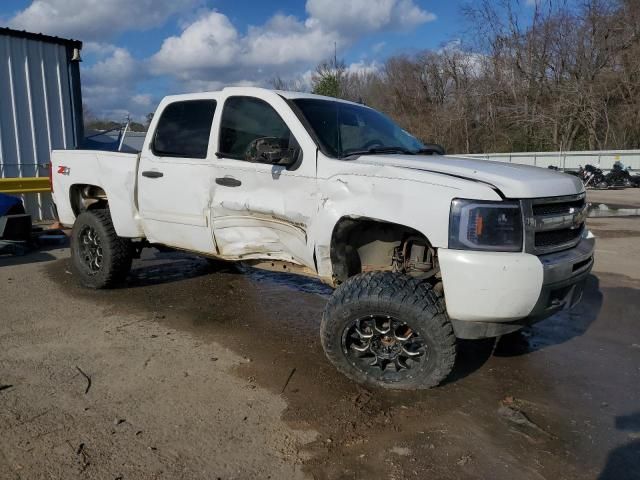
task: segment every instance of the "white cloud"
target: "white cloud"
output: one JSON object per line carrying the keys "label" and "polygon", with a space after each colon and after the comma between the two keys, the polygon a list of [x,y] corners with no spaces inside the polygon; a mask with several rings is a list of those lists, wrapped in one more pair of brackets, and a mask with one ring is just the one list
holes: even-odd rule
{"label": "white cloud", "polygon": [[165,39],[159,51],[151,57],[149,64],[153,73],[170,75],[179,81],[183,88],[191,90],[204,85],[241,84],[263,84],[275,75],[288,76],[299,74],[333,53],[334,45],[342,52],[358,39],[368,34],[385,30],[408,29],[435,19],[434,15],[420,8],[411,0],[308,0],[306,6],[308,17],[302,20],[290,15],[276,14],[261,26],[249,26],[246,33],[239,32],[226,15],[214,10],[204,10],[192,23],[184,24],[180,34]]}
{"label": "white cloud", "polygon": [[263,27],[251,27],[245,39],[246,51],[246,63],[253,65],[278,65],[293,64],[300,62],[318,61],[334,50],[334,41],[339,45],[345,43],[343,38],[314,21],[310,20],[303,23],[292,16],[276,15],[269,20]]}
{"label": "white cloud", "polygon": [[360,74],[364,75],[368,74],[377,73],[381,68],[381,64],[375,61],[370,62],[368,63],[364,61],[360,61],[349,64],[346,68],[346,72],[353,74]]}
{"label": "white cloud", "polygon": [[92,65],[82,69],[82,85],[84,102],[88,105],[94,116],[117,120],[121,120],[130,115],[137,120],[143,119],[145,114],[154,109],[154,97],[149,94],[136,92],[138,83],[146,78],[144,63],[134,59],[127,49],[109,44],[92,44],[88,50],[88,55],[93,55],[99,59]]}
{"label": "white cloud", "polygon": [[135,79],[139,79],[141,75],[141,65],[131,55],[127,49],[113,46],[109,46],[109,56],[98,61],[90,67],[84,73],[84,79],[90,83],[94,83],[98,82],[116,86],[121,86]]}
{"label": "white cloud", "polygon": [[211,11],[190,25],[186,26],[180,35],[166,38],[161,48],[152,58],[152,67],[161,73],[173,72],[177,69],[212,69],[236,65],[246,67],[260,67],[295,63],[299,61],[314,61],[323,58],[328,52],[333,51],[333,42],[339,38],[323,31],[318,25],[311,22],[304,23],[291,16],[277,15],[261,26],[250,26],[245,37],[240,34],[225,15],[216,11]]}
{"label": "white cloud", "polygon": [[131,97],[131,101],[137,106],[144,107],[147,109],[154,107],[153,103],[153,99],[152,95],[148,94],[136,94]]}
{"label": "white cloud", "polygon": [[422,9],[411,0],[307,0],[306,9],[312,19],[316,19],[326,28],[337,31],[348,37],[361,33],[366,33],[388,29],[412,28],[419,25],[436,19],[435,15]]}
{"label": "white cloud", "polygon": [[291,70],[326,57],[333,51],[334,41],[341,43],[342,39],[332,33],[324,31],[317,23],[300,21],[293,16],[277,15],[261,26],[250,26],[245,35],[240,34],[225,15],[216,11],[208,11],[183,29],[179,35],[165,39],[160,49],[149,61],[151,71],[156,74],[169,74],[177,79],[189,90],[203,85],[234,84],[254,84],[263,82],[278,72]]}
{"label": "white cloud", "polygon": [[34,32],[92,41],[109,39],[121,32],[131,30],[144,30],[162,25],[170,16],[198,4],[200,0],[39,0],[34,0],[28,7],[18,13],[8,21],[10,27]]}
{"label": "white cloud", "polygon": [[103,58],[107,56],[112,54],[118,47],[114,45],[109,43],[99,42],[83,42],[82,55],[85,56],[94,56],[97,58]]}
{"label": "white cloud", "polygon": [[240,46],[238,42],[239,34],[226,16],[215,11],[211,11],[191,24],[186,26],[180,36],[173,36],[165,39],[160,49],[151,60],[152,68],[158,73],[169,73],[197,69],[207,69],[226,66],[231,64],[240,52]]}

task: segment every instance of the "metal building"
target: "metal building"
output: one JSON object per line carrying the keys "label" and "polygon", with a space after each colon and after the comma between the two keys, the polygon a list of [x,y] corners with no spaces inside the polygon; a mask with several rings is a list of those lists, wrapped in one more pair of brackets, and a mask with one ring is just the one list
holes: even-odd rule
{"label": "metal building", "polygon": [[[82,102],[79,65],[82,42],[0,27],[0,178],[47,176],[50,151],[54,149],[73,149],[83,142]],[[36,219],[49,219],[53,217],[50,193],[37,193],[23,195],[26,210]]]}

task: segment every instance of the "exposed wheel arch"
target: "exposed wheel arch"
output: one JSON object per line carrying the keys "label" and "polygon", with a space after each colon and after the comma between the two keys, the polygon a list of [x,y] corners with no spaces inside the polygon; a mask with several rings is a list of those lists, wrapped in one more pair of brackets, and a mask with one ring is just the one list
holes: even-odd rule
{"label": "exposed wheel arch", "polygon": [[[343,216],[336,223],[332,232],[330,254],[334,282],[336,285],[357,274],[369,271],[379,271],[390,270],[407,273],[404,265],[412,251],[407,252],[405,247],[408,243],[422,246],[424,252],[434,252],[427,237],[413,228],[401,224],[368,217]],[[418,270],[424,271],[432,269],[433,265],[427,266],[419,265]]]}
{"label": "exposed wheel arch", "polygon": [[76,218],[83,212],[98,209],[108,209],[108,199],[105,190],[100,186],[88,184],[74,184],[69,188],[70,203],[74,214]]}

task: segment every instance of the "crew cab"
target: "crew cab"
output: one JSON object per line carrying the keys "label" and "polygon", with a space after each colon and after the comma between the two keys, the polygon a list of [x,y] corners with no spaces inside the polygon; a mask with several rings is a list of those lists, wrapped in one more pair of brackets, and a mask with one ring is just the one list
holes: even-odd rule
{"label": "crew cab", "polygon": [[163,245],[218,259],[247,262],[256,266],[315,276],[335,288],[322,316],[320,340],[329,359],[343,374],[359,382],[390,388],[426,388],[440,384],[454,368],[457,340],[501,336],[575,305],[581,298],[582,286],[593,265],[594,238],[585,226],[586,207],[584,186],[576,177],[542,168],[443,155],[437,146],[425,145],[381,113],[360,104],[310,94],[234,86],[215,92],[169,96],[161,100],[140,154],[78,150],[52,151],[52,186],[60,222],[72,227],[71,252],[74,275],[88,288],[106,288],[125,281],[133,259],[144,247]]}

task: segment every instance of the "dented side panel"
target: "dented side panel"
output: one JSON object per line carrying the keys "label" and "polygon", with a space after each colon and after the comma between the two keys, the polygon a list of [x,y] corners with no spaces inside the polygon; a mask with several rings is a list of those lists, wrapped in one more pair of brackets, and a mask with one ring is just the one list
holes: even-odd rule
{"label": "dented side panel", "polygon": [[250,162],[229,158],[217,158],[213,159],[216,179],[232,179],[233,186],[228,186],[222,181],[213,185],[212,215],[213,229],[220,255],[227,258],[239,259],[254,258],[270,258],[290,261],[316,270],[313,258],[314,246],[313,240],[309,235],[309,230],[317,213],[316,146],[303,126],[285,101],[272,91],[250,92],[240,89],[225,89],[226,95],[221,98],[219,109],[214,120],[213,141],[217,149],[218,135],[224,100],[231,96],[242,95],[259,98],[269,103],[286,123],[302,149],[302,162],[288,169],[284,166]]}
{"label": "dented side panel", "polygon": [[319,276],[331,277],[332,273],[330,253],[331,241],[334,226],[342,217],[365,218],[400,224],[414,229],[426,236],[434,247],[446,247],[448,242],[448,229],[450,204],[453,198],[460,197],[490,200],[500,200],[499,195],[487,185],[441,174],[412,170],[391,166],[377,166],[327,158],[319,154],[318,169],[319,203],[318,215],[314,222],[311,234],[315,239]]}

